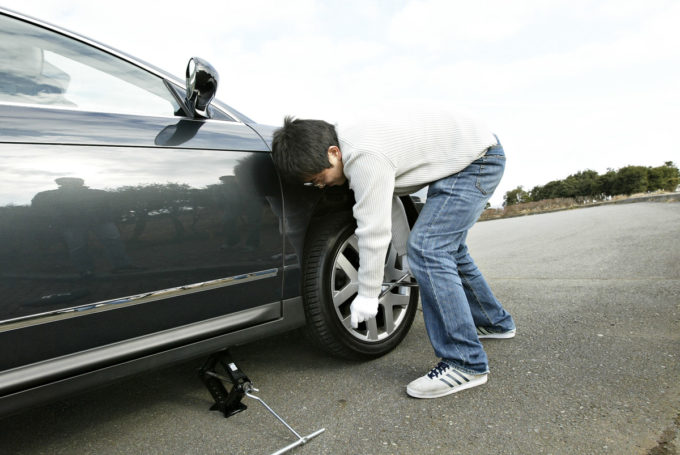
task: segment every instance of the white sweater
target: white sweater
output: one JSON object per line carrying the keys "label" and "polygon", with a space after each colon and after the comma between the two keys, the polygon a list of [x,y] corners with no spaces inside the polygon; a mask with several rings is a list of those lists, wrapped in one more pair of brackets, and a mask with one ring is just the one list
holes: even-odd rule
{"label": "white sweater", "polygon": [[412,111],[373,117],[345,125],[341,124],[336,127],[342,155],[343,171],[355,196],[356,202],[353,208],[353,215],[356,220],[360,262],[359,274],[359,295],[372,298],[379,296],[384,273],[384,259],[391,240],[393,195],[405,195],[413,193],[433,182],[462,170],[485,153],[489,147],[496,144],[497,140],[491,131],[481,123],[466,117],[446,112],[430,112]]}

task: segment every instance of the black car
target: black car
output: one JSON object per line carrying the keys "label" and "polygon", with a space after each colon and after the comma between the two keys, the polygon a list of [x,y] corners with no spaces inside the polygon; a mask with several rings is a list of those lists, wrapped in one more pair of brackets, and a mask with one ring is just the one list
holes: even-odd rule
{"label": "black car", "polygon": [[[357,290],[358,253],[351,208],[355,200],[347,186],[322,190],[284,183],[278,176],[270,158],[271,127],[256,124],[245,115],[213,99],[218,80],[217,72],[205,61],[192,57],[187,68],[186,84],[152,66],[79,35],[8,10],[0,9],[0,415],[95,385],[174,362],[202,356],[277,333],[303,327],[313,342],[331,353],[348,358],[372,358],[390,351],[404,338],[414,318],[418,298],[416,288],[396,286],[382,298],[378,317],[354,330],[349,325],[349,306]],[[404,274],[392,248],[386,258],[385,282],[393,282]],[[418,213],[410,197],[403,200],[411,224]]]}

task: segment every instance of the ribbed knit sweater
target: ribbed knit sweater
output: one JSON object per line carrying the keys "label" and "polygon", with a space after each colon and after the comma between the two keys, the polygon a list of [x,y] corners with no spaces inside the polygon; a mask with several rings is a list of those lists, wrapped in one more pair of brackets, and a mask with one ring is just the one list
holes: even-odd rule
{"label": "ribbed knit sweater", "polygon": [[496,144],[497,140],[491,131],[481,123],[465,116],[444,112],[401,111],[396,115],[375,116],[348,124],[336,125],[342,155],[343,171],[355,196],[353,215],[356,220],[360,262],[358,274],[360,295],[373,298],[379,296],[384,273],[384,259],[391,240],[393,195],[408,195],[433,182],[462,170],[485,153],[489,147]]}

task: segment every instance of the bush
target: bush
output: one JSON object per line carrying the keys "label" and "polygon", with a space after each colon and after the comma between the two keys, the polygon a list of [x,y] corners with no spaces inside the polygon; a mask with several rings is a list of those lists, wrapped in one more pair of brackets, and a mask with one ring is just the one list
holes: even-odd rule
{"label": "bush", "polygon": [[596,171],[590,170],[580,171],[575,174],[569,175],[566,179],[551,181],[544,185],[535,186],[531,191],[526,192],[521,185],[505,193],[503,206],[508,207],[519,204],[548,200],[571,198],[580,203],[591,200],[600,200],[623,194],[628,195],[658,190],[675,191],[680,181],[680,172],[672,161],[668,161],[661,167],[626,166],[618,170],[608,169],[607,174],[599,175]]}

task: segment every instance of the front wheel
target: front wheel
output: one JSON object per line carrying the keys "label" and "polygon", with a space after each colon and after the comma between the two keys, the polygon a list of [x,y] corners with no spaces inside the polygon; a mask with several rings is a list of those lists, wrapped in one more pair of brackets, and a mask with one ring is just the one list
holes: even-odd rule
{"label": "front wheel", "polygon": [[[303,296],[307,321],[306,330],[308,337],[323,349],[337,356],[352,359],[362,359],[379,357],[394,349],[408,333],[416,312],[418,300],[417,287],[396,286],[379,301],[378,313],[376,317],[362,323],[355,329],[350,326],[350,305],[358,291],[358,276],[359,260],[358,239],[354,233],[356,226],[354,219],[347,213],[328,215],[316,220],[307,237],[303,266]],[[385,263],[384,283],[396,282],[404,274],[396,251],[390,244]]]}

